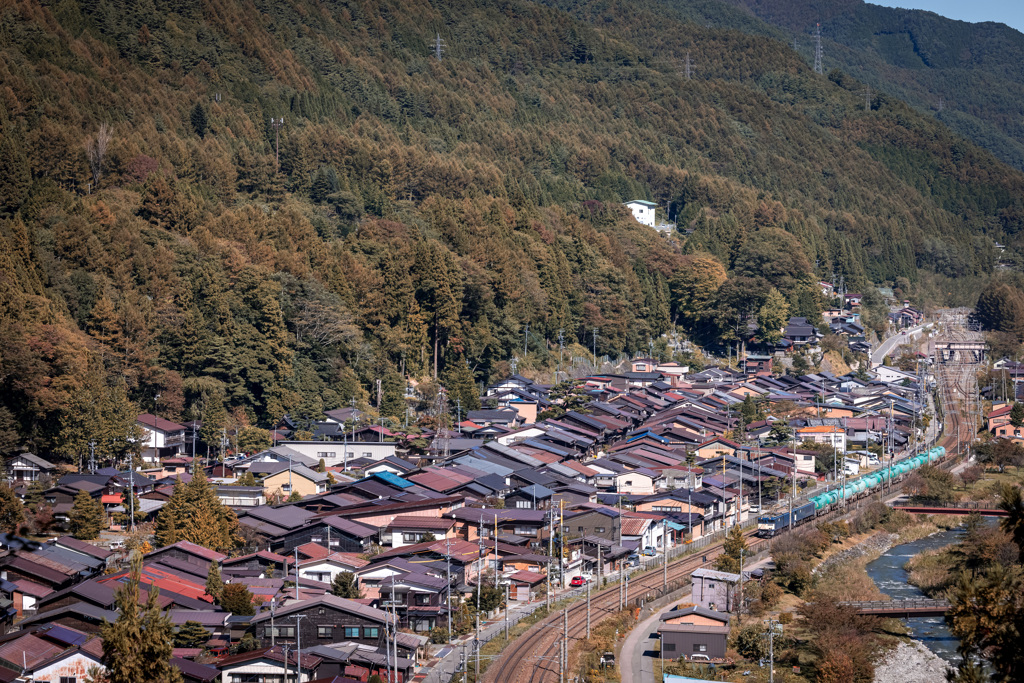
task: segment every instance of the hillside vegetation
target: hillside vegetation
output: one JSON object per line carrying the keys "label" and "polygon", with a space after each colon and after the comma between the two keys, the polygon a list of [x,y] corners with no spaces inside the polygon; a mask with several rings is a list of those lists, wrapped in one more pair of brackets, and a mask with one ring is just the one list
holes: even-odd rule
{"label": "hillside vegetation", "polygon": [[[530,2],[314,2],[6,0],[0,10],[0,449],[24,444],[74,458],[93,437],[108,456],[124,451],[127,426],[139,407],[173,419],[202,418],[210,430],[232,422],[268,425],[285,412],[307,416],[355,400],[377,406],[377,380],[381,380],[380,414],[402,417],[405,374],[429,382],[436,374],[465,408],[477,401],[479,383],[506,372],[514,355],[522,371],[554,367],[558,330],[574,343],[607,355],[642,350],[675,324],[702,344],[727,344],[746,318],[820,314],[817,279],[835,272],[856,288],[886,282],[928,298],[964,300],[992,268],[992,241],[1018,232],[1024,177],[892,97],[864,112],[860,84],[841,74],[820,77],[764,24],[727,6],[707,2],[691,9],[735,18],[740,29],[711,27],[645,2],[580,3],[563,8]],[[655,200],[687,231],[668,238],[635,223],[620,203],[633,197]],[[700,44],[699,78],[685,80],[678,65],[690,44]],[[439,34],[446,44],[441,61],[432,57],[431,42]]]}

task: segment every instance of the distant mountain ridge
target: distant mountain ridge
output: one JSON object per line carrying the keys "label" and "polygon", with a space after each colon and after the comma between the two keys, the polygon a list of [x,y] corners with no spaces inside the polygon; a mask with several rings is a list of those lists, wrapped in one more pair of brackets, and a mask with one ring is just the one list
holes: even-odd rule
{"label": "distant mountain ridge", "polygon": [[854,0],[723,0],[734,6],[744,8],[769,23],[785,29],[790,40],[796,40],[800,54],[812,59],[814,26],[820,22],[825,56],[825,70],[838,68],[871,86],[906,100],[918,110],[929,112],[959,134],[992,152],[999,158],[1019,169],[1024,168],[1024,33],[997,22],[971,23],[950,19],[928,11],[890,8]]}

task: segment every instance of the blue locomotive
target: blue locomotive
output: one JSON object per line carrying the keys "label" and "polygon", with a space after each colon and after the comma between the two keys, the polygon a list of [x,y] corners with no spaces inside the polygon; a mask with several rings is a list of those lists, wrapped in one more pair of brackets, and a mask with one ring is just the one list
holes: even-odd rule
{"label": "blue locomotive", "polygon": [[[764,515],[758,518],[758,530],[757,535],[763,538],[771,538],[777,533],[788,528],[790,524],[790,511],[771,515]],[[815,507],[814,503],[807,503],[798,507],[793,510],[793,527],[799,524],[815,515]]]}

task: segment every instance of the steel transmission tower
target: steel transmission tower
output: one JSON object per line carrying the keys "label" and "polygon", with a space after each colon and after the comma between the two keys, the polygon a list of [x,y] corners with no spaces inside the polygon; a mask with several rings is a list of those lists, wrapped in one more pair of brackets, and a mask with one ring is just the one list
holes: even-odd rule
{"label": "steel transmission tower", "polygon": [[822,59],[822,52],[820,28],[820,23],[816,25],[815,38],[815,53],[814,70],[816,74],[823,74]]}
{"label": "steel transmission tower", "polygon": [[436,36],[434,43],[433,48],[434,55],[438,61],[441,61],[443,53],[446,47],[438,32]]}

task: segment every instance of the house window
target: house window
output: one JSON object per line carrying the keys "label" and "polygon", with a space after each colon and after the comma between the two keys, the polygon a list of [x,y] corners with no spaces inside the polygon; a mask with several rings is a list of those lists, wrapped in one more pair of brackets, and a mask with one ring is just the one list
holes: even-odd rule
{"label": "house window", "polygon": [[528,509],[532,508],[531,501],[517,500],[516,503],[516,508],[523,509]]}
{"label": "house window", "polygon": [[624,485],[628,486],[632,486],[633,485],[633,481],[631,480],[626,480],[624,483]]}
{"label": "house window", "polygon": [[595,527],[595,532],[598,533],[604,533],[606,529],[604,528],[606,527]]}
{"label": "house window", "polygon": [[76,683],[77,679],[73,676],[60,676],[60,683]]}
{"label": "house window", "polygon": [[707,644],[701,644],[695,643],[693,646],[693,653],[702,653],[707,652]]}
{"label": "house window", "polygon": [[363,638],[375,638],[379,637],[379,627],[363,627]]}
{"label": "house window", "polygon": [[406,532],[402,534],[403,538],[403,542],[408,543],[418,543],[423,535],[416,533]]}
{"label": "house window", "polygon": [[370,452],[363,452],[362,456],[365,458],[371,458],[372,460],[372,453]]}
{"label": "house window", "polygon": [[428,606],[430,603],[430,594],[416,594],[415,597],[415,604],[421,606]]}
{"label": "house window", "polygon": [[268,632],[272,632],[276,638],[295,638],[295,626],[276,626],[273,628],[268,630]]}
{"label": "house window", "polygon": [[714,589],[715,585],[714,583],[709,583],[708,586],[709,589]]}
{"label": "house window", "polygon": [[578,526],[578,531],[579,533],[583,533],[585,529],[584,528],[583,526]]}
{"label": "house window", "polygon": [[360,638],[360,628],[357,626],[345,626],[344,629],[344,636],[347,638]]}
{"label": "house window", "polygon": [[318,638],[333,638],[333,626],[318,626]]}
{"label": "house window", "polygon": [[665,652],[674,652],[676,649],[676,643],[672,643],[666,642],[664,648]]}
{"label": "house window", "polygon": [[563,532],[565,533],[569,533],[570,531],[570,527],[568,526],[564,526],[563,528]]}

